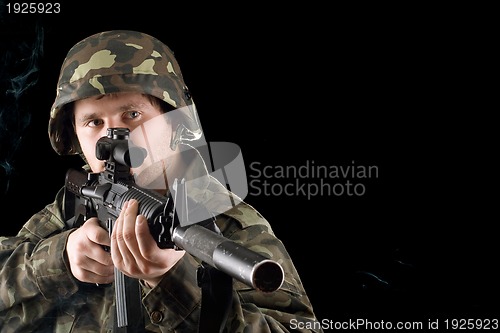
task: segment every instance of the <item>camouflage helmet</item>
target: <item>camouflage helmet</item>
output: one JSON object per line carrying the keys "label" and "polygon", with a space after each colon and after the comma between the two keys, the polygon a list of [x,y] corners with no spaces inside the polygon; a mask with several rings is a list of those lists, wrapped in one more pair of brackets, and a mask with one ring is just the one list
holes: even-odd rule
{"label": "camouflage helmet", "polygon": [[182,137],[189,140],[198,139],[202,133],[194,103],[185,83],[178,63],[169,47],[157,39],[145,33],[123,30],[115,30],[95,34],[84,39],[73,46],[69,51],[62,65],[58,81],[56,97],[51,110],[48,129],[49,136],[53,149],[60,155],[82,154],[75,135],[73,127],[68,124],[62,114],[63,106],[74,101],[94,96],[122,92],[137,92],[152,95],[164,101],[174,108],[180,110],[183,116],[182,128],[178,128],[176,132],[176,140]]}

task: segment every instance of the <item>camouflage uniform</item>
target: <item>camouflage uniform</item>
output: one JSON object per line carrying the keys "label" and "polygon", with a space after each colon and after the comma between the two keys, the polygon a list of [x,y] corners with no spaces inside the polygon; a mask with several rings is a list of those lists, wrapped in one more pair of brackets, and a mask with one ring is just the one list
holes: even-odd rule
{"label": "camouflage uniform", "polygon": [[[53,202],[32,217],[15,237],[0,237],[0,284],[0,332],[112,332],[114,290],[113,285],[101,286],[79,282],[72,276],[65,251],[70,231],[64,221],[64,192],[62,188]],[[177,63],[169,49],[151,36],[131,31],[114,31],[94,35],[74,46],[69,52],[62,69],[58,87],[58,95],[53,107],[49,124],[49,133],[53,147],[59,154],[77,154],[81,152],[73,134],[61,125],[61,106],[72,101],[94,95],[120,91],[142,91],[161,98],[174,107],[189,106],[186,110],[184,128],[179,129],[178,139],[197,139],[200,130],[194,105],[185,85]],[[289,332],[292,319],[302,323],[316,320],[313,310],[293,263],[281,241],[275,236],[268,222],[250,205],[242,202],[217,217],[216,223],[226,237],[270,258],[280,263],[285,271],[285,279],[281,289],[271,293],[261,293],[238,281],[233,280],[232,304],[224,332]],[[197,332],[201,306],[201,289],[197,284],[196,271],[200,264],[198,259],[187,253],[152,290],[142,283],[143,296],[142,301],[146,316],[146,327],[149,332]],[[214,197],[223,192],[219,184],[209,176],[202,193],[208,197]]]}

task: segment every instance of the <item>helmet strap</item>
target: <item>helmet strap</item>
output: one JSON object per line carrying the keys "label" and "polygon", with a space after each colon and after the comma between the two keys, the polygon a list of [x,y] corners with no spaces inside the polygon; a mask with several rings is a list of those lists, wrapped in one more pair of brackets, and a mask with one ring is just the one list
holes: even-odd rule
{"label": "helmet strap", "polygon": [[170,147],[172,151],[175,151],[176,150],[179,143],[181,142],[183,133],[186,129],[184,125],[182,124],[178,124],[174,132],[173,130],[172,132],[170,144]]}

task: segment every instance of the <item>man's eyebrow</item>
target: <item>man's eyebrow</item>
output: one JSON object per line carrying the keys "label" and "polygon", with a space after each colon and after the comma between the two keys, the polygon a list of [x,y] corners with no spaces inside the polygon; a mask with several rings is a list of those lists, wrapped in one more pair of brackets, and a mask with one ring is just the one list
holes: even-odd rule
{"label": "man's eyebrow", "polygon": [[[135,111],[140,110],[147,107],[147,103],[135,103],[131,102],[131,103],[124,104],[118,107],[119,108],[114,111],[114,113],[124,112]],[[79,123],[83,123],[88,121],[102,117],[102,114],[98,112],[92,112],[90,113],[81,115],[76,121]]]}
{"label": "man's eyebrow", "polygon": [[99,117],[98,113],[94,112],[86,114],[85,114],[79,117],[75,120],[79,123],[83,123],[90,120],[95,119]]}
{"label": "man's eyebrow", "polygon": [[126,111],[134,111],[140,109],[142,109],[147,106],[145,103],[127,103],[129,104],[125,104],[119,107],[119,110],[123,112]]}

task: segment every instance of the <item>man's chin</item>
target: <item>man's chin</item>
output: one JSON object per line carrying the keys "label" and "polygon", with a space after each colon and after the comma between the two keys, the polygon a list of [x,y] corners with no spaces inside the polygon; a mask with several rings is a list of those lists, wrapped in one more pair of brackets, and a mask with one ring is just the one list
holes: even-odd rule
{"label": "man's chin", "polygon": [[149,189],[155,190],[164,191],[168,189],[168,185],[167,170],[161,160],[143,169],[137,170],[134,174],[134,178],[137,185],[144,188]]}

